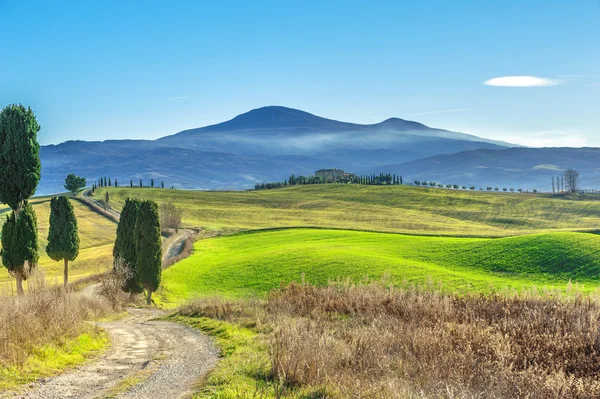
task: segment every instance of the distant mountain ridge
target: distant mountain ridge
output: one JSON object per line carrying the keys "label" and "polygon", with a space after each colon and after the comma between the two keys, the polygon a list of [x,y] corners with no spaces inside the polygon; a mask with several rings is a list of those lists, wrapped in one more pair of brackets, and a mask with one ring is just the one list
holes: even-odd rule
{"label": "distant mountain ridge", "polygon": [[[42,177],[37,195],[60,192],[66,175],[72,173],[85,177],[91,182],[102,176],[110,176],[122,185],[132,180],[137,184],[140,178],[147,182],[152,178],[169,186],[190,189],[247,189],[262,181],[280,181],[292,174],[309,175],[318,169],[332,167],[345,169],[355,173],[396,172],[410,179],[412,175],[443,180],[463,178],[471,173],[463,169],[486,167],[486,156],[478,158],[481,165],[465,161],[464,166],[460,166],[459,158],[471,159],[477,151],[491,151],[495,155],[489,159],[503,158],[502,151],[507,151],[513,145],[462,133],[428,127],[422,123],[395,118],[390,118],[376,124],[358,124],[327,119],[304,111],[278,106],[269,106],[252,110],[222,123],[187,130],[155,140],[109,140],[101,142],[72,141],[41,147]],[[506,172],[484,175],[491,185],[495,179],[507,179]],[[534,172],[531,182],[541,185],[540,172]]]}

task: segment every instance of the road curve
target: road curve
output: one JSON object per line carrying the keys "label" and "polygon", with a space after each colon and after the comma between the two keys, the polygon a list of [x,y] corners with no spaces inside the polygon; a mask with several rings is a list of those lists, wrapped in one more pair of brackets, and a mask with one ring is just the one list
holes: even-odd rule
{"label": "road curve", "polygon": [[[28,399],[40,398],[55,399],[92,399],[109,397],[149,399],[154,398],[183,398],[190,397],[194,386],[218,361],[218,351],[211,339],[192,328],[171,322],[152,320],[163,313],[158,309],[139,309],[129,308],[129,316],[125,319],[113,322],[97,323],[111,336],[111,348],[96,361],[84,365],[74,370],[35,384],[33,389],[19,396]],[[130,384],[133,380],[138,384]]]}

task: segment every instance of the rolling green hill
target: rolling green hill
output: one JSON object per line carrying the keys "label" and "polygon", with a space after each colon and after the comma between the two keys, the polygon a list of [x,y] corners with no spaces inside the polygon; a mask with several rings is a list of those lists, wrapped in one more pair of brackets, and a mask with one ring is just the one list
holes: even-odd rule
{"label": "rolling green hill", "polygon": [[163,302],[175,304],[193,297],[210,295],[241,296],[251,294],[261,295],[278,286],[281,282],[300,281],[302,274],[310,283],[325,284],[331,280],[349,277],[356,279],[367,277],[378,279],[388,272],[393,282],[412,281],[426,281],[429,277],[442,283],[447,289],[460,291],[468,288],[480,291],[510,287],[518,289],[534,286],[564,289],[569,280],[586,284],[589,290],[600,281],[600,236],[586,233],[551,233],[503,238],[465,238],[431,237],[365,232],[318,229],[287,229],[240,234],[199,241],[192,256],[164,271],[161,295]]}
{"label": "rolling green hill", "polygon": [[[279,227],[319,227],[432,235],[496,237],[544,232],[594,230],[600,228],[600,201],[591,199],[573,200],[545,195],[473,192],[422,188],[407,186],[364,186],[334,184],[328,185],[297,186],[284,189],[255,191],[217,192],[127,188],[110,188],[111,204],[119,210],[127,197],[150,198],[160,202],[171,202],[184,209],[184,224],[188,226],[224,230],[246,230]],[[106,189],[99,189],[96,194],[99,198]]]}

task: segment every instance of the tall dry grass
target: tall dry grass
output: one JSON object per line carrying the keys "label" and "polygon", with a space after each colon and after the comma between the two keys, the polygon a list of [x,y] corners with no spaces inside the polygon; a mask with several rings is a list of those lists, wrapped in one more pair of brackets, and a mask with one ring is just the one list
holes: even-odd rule
{"label": "tall dry grass", "polygon": [[76,293],[67,293],[61,288],[54,287],[48,288],[41,282],[34,285],[30,282],[30,292],[21,297],[15,296],[6,296],[0,297],[0,366],[18,366],[23,364],[36,348],[51,344],[60,344],[80,334],[86,326],[85,321],[111,313],[110,305],[105,301],[101,299]]}
{"label": "tall dry grass", "polygon": [[275,317],[276,330],[271,338],[272,373],[287,385],[324,386],[333,396],[394,398],[411,397],[478,398],[585,398],[600,397],[600,302],[594,297],[579,295],[565,297],[543,294],[453,296],[436,290],[411,287],[392,289],[380,284],[359,285],[339,284],[323,288],[302,284],[293,284],[271,293],[267,306],[268,312]]}
{"label": "tall dry grass", "polygon": [[336,283],[324,288],[303,284],[292,284],[273,291],[264,303],[229,302],[214,300],[196,302],[181,309],[182,314],[199,315],[251,325],[258,320],[269,343],[271,378],[277,387],[276,397],[295,397],[293,391],[314,392],[316,398],[600,398],[600,300],[594,296],[574,294],[566,296],[550,292],[460,296],[449,294],[431,286],[391,288],[380,282],[360,285]]}

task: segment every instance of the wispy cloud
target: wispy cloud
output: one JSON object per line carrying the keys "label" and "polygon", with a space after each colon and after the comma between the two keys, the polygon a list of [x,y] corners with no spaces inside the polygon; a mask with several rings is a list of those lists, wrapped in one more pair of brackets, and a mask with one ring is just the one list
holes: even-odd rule
{"label": "wispy cloud", "polygon": [[176,96],[178,97],[173,97],[166,99],[169,100],[173,100],[186,99],[190,97],[188,96]]}
{"label": "wispy cloud", "polygon": [[429,115],[433,114],[448,113],[462,112],[471,110],[471,108],[459,108],[461,109],[457,109],[439,110],[431,111],[416,113],[409,115],[412,116]]}
{"label": "wispy cloud", "polygon": [[532,147],[583,147],[588,145],[587,138],[583,135],[584,134],[564,131],[543,131],[539,132],[536,132],[524,134],[504,135],[502,139],[511,142]]}
{"label": "wispy cloud", "polygon": [[564,82],[557,79],[551,79],[539,77],[531,76],[506,76],[504,77],[499,77],[488,80],[482,83],[487,86],[506,87],[536,87],[555,86]]}

